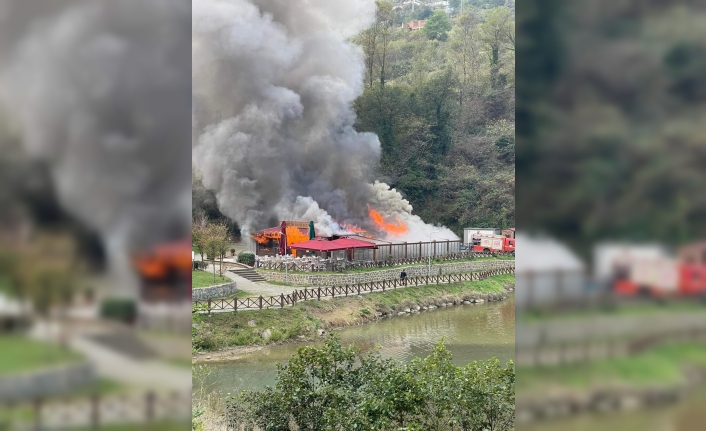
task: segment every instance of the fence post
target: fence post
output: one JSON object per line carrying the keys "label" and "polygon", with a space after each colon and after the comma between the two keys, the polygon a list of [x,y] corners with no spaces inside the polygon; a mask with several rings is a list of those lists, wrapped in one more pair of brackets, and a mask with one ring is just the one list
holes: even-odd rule
{"label": "fence post", "polygon": [[237,312],[238,304],[237,305],[238,299],[236,296],[234,299],[234,312]]}
{"label": "fence post", "polygon": [[39,398],[37,398],[34,403],[35,417],[35,430],[37,431],[41,431],[42,429],[41,414],[42,400]]}
{"label": "fence post", "polygon": [[361,293],[360,288],[360,283],[358,283],[357,286],[357,290],[359,297]]}
{"label": "fence post", "polygon": [[349,288],[347,283],[345,286],[345,295],[347,298],[348,294],[348,290]]}
{"label": "fence post", "polygon": [[284,306],[284,295],[282,292],[281,297],[281,308],[285,307]]}
{"label": "fence post", "polygon": [[211,303],[212,301],[209,297],[208,302],[208,306],[207,304],[208,309],[208,313],[210,316],[211,312]]}
{"label": "fence post", "polygon": [[147,422],[153,422],[153,421],[155,417],[155,393],[151,391],[146,394],[146,416]]}
{"label": "fence post", "polygon": [[259,309],[262,310],[263,306],[263,298],[261,294],[259,297]]}
{"label": "fence post", "polygon": [[99,430],[100,414],[100,402],[98,393],[92,393],[90,401],[90,421],[92,430]]}
{"label": "fence post", "polygon": [[321,295],[321,287],[319,287],[317,293],[317,300],[320,301]]}

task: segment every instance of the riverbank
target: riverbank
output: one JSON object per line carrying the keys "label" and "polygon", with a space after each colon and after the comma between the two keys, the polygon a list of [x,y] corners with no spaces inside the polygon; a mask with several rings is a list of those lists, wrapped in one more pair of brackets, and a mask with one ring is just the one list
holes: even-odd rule
{"label": "riverbank", "polygon": [[706,376],[706,346],[701,342],[673,342],[652,348],[643,353],[630,357],[600,360],[588,363],[549,367],[517,367],[517,403],[518,421],[527,422],[593,411],[630,410],[677,402],[695,385],[703,383]]}
{"label": "riverbank", "polygon": [[193,362],[204,361],[207,357],[220,358],[236,355],[241,350],[272,344],[313,339],[332,329],[367,323],[393,315],[413,313],[454,304],[470,303],[474,300],[501,299],[508,288],[514,287],[514,274],[506,274],[471,282],[410,287],[365,295],[331,299],[323,301],[306,301],[281,310],[244,311],[236,313],[223,313],[211,315],[194,315],[193,320],[192,338],[195,351]]}

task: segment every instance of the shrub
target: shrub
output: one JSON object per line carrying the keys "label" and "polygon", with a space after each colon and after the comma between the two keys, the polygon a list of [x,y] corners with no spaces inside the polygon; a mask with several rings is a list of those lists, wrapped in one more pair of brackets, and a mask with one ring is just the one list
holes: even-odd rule
{"label": "shrub", "polygon": [[435,430],[439,431],[492,429],[498,431],[514,430],[514,393],[515,389],[514,366],[511,360],[505,367],[496,360],[474,362],[464,367],[454,366],[450,353],[441,342],[427,358],[415,360],[407,366],[392,359],[384,359],[376,352],[364,355],[355,347],[344,348],[335,334],[327,339],[322,347],[302,347],[285,365],[278,367],[276,386],[262,391],[246,391],[227,400],[227,421],[236,429],[303,430],[320,431],[334,429],[383,430]]}
{"label": "shrub", "polygon": [[253,266],[255,261],[255,255],[252,253],[240,253],[237,258],[237,262],[251,266]]}
{"label": "shrub", "polygon": [[132,323],[136,320],[137,314],[137,309],[135,301],[130,299],[117,299],[111,299],[104,301],[101,305],[101,309],[100,314],[102,318],[113,320],[117,320],[126,323]]}

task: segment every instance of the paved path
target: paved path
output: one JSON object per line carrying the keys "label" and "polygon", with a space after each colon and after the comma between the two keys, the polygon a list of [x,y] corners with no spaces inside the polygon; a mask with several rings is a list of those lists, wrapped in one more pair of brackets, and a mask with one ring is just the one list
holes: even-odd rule
{"label": "paved path", "polygon": [[[191,385],[191,370],[168,363],[158,359],[139,359],[129,356],[129,352],[112,349],[105,343],[97,340],[96,336],[105,336],[128,334],[130,331],[97,328],[88,328],[68,334],[68,344],[72,349],[84,355],[96,368],[98,376],[125,384],[132,387],[141,389],[188,390]],[[57,339],[58,327],[52,323],[43,322],[37,324],[33,329],[31,335],[37,339],[53,341]]]}
{"label": "paved path", "polygon": [[274,285],[266,282],[253,282],[242,277],[231,271],[226,271],[225,275],[235,282],[237,289],[247,293],[250,296],[256,297],[261,295],[264,296],[274,296],[282,294],[288,294],[292,292],[296,289],[303,289],[303,287]]}

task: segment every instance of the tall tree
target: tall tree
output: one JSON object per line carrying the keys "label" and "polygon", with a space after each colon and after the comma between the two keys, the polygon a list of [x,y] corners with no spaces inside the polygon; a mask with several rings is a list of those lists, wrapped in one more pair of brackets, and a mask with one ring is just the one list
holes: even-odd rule
{"label": "tall tree", "polygon": [[454,67],[458,81],[458,96],[459,106],[463,109],[464,103],[467,96],[470,91],[471,82],[478,77],[480,65],[480,43],[478,35],[479,18],[473,14],[465,14],[458,18],[456,25],[451,34],[450,47],[449,53],[451,62]]}
{"label": "tall tree", "polygon": [[385,86],[385,69],[388,50],[391,37],[393,17],[394,13],[392,3],[386,0],[380,0],[376,2],[377,9],[376,16],[376,21],[378,28],[378,36],[379,38],[377,54],[378,63],[380,67],[380,72],[379,76],[381,88]]}
{"label": "tall tree", "polygon": [[514,50],[514,24],[510,10],[505,7],[498,7],[489,11],[486,17],[485,22],[480,25],[481,38],[485,44],[490,63],[491,85],[495,88],[499,88],[503,86],[505,82],[505,77],[500,74],[502,50],[509,49]]}
{"label": "tall tree", "polygon": [[446,12],[440,9],[435,11],[433,15],[426,21],[423,30],[429,40],[447,41],[448,33],[451,29],[452,25]]}

